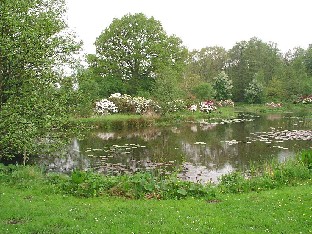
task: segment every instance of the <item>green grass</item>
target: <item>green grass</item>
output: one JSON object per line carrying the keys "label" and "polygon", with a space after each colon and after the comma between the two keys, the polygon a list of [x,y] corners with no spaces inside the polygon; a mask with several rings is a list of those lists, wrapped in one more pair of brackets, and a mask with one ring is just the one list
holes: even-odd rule
{"label": "green grass", "polygon": [[201,199],[169,200],[129,200],[118,198],[99,197],[95,198],[79,198],[30,189],[20,189],[6,185],[0,186],[0,233],[85,233],[220,233],[312,233],[312,186],[307,184],[293,187],[284,187],[280,189],[261,192],[254,192],[242,194],[230,194],[220,195],[217,200],[209,202]]}
{"label": "green grass", "polygon": [[312,115],[312,110],[311,105],[307,104],[300,104],[284,103],[283,102],[282,107],[276,108],[269,107],[264,104],[252,104],[236,103],[235,108],[236,111],[244,112],[261,113],[285,113],[290,112],[298,114],[311,115]]}
{"label": "green grass", "polygon": [[[273,163],[263,165],[262,169],[255,168],[250,171],[247,179],[241,172],[235,172],[222,177],[219,185],[205,187],[198,184],[194,187],[192,183],[180,182],[173,178],[159,180],[148,174],[141,173],[131,176],[109,178],[100,176],[93,173],[75,172],[70,176],[59,174],[46,174],[39,168],[32,166],[4,166],[0,164],[0,233],[128,233],[291,233],[312,233],[312,182],[310,164],[312,151],[303,151],[295,160],[280,164]],[[166,190],[168,197],[148,196],[152,192],[161,194]],[[116,186],[120,189],[118,193],[105,193],[112,188],[116,191]],[[134,191],[141,196],[125,196],[126,192],[130,194]],[[184,192],[176,192],[184,188]]]}

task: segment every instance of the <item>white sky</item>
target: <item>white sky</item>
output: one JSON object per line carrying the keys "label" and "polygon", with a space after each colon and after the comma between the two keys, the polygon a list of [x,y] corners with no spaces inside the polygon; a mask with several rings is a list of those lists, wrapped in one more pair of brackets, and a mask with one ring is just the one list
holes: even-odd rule
{"label": "white sky", "polygon": [[243,40],[248,40],[252,37],[257,37],[265,42],[276,42],[278,47],[283,52],[298,46],[306,49],[312,42],[312,32],[311,28],[312,18],[312,0],[66,0],[68,9],[68,22],[71,29],[76,32],[78,36],[84,43],[84,53],[95,53],[95,48],[93,44],[102,31],[109,26],[114,18],[119,18],[128,13],[143,13],[148,17],[153,17],[161,22],[165,31],[170,35],[174,34],[182,39],[184,45],[190,49],[200,49],[209,46],[222,46],[227,49],[232,48],[236,42]]}

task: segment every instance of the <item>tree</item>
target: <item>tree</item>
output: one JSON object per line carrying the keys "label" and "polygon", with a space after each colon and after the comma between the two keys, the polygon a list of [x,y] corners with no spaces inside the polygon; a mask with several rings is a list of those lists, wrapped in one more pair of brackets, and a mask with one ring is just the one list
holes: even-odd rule
{"label": "tree", "polygon": [[160,73],[158,78],[157,78],[153,88],[153,98],[157,100],[161,107],[163,114],[167,114],[166,113],[171,111],[171,107],[170,102],[174,101],[180,98],[182,94],[179,88],[177,79],[177,75],[176,71],[168,69],[164,70]]}
{"label": "tree", "polygon": [[65,6],[65,0],[22,0],[16,1],[2,0],[0,4],[0,117],[0,158],[21,155],[26,156],[32,154],[37,154],[47,148],[42,146],[47,145],[49,149],[61,134],[57,130],[64,127],[70,108],[66,107],[68,103],[67,97],[72,89],[64,91],[65,87],[58,89],[54,84],[62,82],[62,76],[61,68],[66,64],[71,65],[74,61],[72,55],[81,47],[75,40],[73,34],[66,30],[67,26],[63,18]]}
{"label": "tree", "polygon": [[280,53],[275,43],[266,43],[255,37],[247,41],[242,41],[237,43],[229,52],[229,59],[228,63],[226,67],[226,71],[229,75],[233,81],[233,99],[236,101],[244,101],[244,90],[253,79],[254,75],[257,73],[263,73],[263,85],[266,86],[268,85],[270,80],[274,77],[281,77],[282,62],[282,58]]}
{"label": "tree", "polygon": [[311,77],[312,80],[312,44],[309,44],[309,46],[305,53],[305,65],[307,72],[308,76]]}
{"label": "tree", "polygon": [[190,53],[187,63],[187,74],[194,75],[199,75],[202,80],[208,82],[212,82],[214,77],[216,77],[220,72],[224,70],[226,64],[228,59],[227,51],[222,47],[215,46],[213,47],[207,47],[203,48],[200,50],[195,50]]}
{"label": "tree", "polygon": [[168,69],[181,73],[183,69],[187,51],[181,44],[181,40],[175,36],[168,36],[164,30],[160,22],[156,20],[152,17],[148,19],[144,14],[140,13],[135,15],[128,14],[119,19],[114,19],[108,28],[106,28],[96,40],[96,54],[89,63],[91,68],[95,74],[105,79],[112,78],[116,80],[121,80],[127,88],[127,93],[131,95],[135,95],[140,91],[151,91],[153,86],[161,71]]}
{"label": "tree", "polygon": [[210,83],[204,82],[198,85],[193,88],[192,92],[196,97],[199,101],[214,99],[212,98],[215,97],[216,94],[215,91]]}
{"label": "tree", "polygon": [[214,78],[214,82],[213,87],[215,91],[216,92],[215,97],[217,100],[222,100],[231,99],[232,95],[232,87],[233,89],[232,81],[229,79],[227,74],[223,71],[218,76]]}
{"label": "tree", "polygon": [[301,47],[290,50],[286,53],[284,61],[285,61],[284,75],[282,79],[283,83],[284,91],[285,89],[288,97],[293,97],[295,100],[297,96],[308,95],[312,92],[312,77],[308,75],[309,73],[309,67],[308,63],[309,59],[308,58],[309,50],[306,51]]}
{"label": "tree", "polygon": [[258,103],[262,103],[263,101],[263,86],[259,80],[258,74],[256,74],[253,79],[249,84],[244,93],[245,100],[246,102],[251,104]]}

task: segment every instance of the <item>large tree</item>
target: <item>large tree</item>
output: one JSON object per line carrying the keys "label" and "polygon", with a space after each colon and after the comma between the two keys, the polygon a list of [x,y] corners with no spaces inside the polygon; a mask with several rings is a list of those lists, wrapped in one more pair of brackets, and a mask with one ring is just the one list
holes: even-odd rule
{"label": "large tree", "polygon": [[64,91],[65,85],[60,89],[55,87],[55,83],[62,83],[62,77],[61,70],[65,64],[71,65],[74,60],[72,54],[79,49],[79,44],[75,42],[74,36],[68,31],[64,20],[65,6],[65,0],[1,0],[0,5],[0,120],[0,158],[24,154],[24,156],[38,153],[38,149],[43,149],[42,145],[47,142],[52,143],[57,138],[52,138],[52,133],[62,125],[64,118],[69,110],[66,108],[68,91]]}
{"label": "large tree", "polygon": [[226,65],[228,58],[227,51],[223,47],[216,46],[212,47],[206,47],[199,50],[194,50],[190,53],[189,58],[187,62],[187,76],[197,75],[204,81],[209,82],[213,82],[213,78],[217,76],[221,72],[223,71]]}
{"label": "large tree", "polygon": [[284,75],[282,79],[283,83],[283,87],[286,92],[286,98],[293,96],[295,99],[297,96],[308,95],[312,92],[312,77],[309,70],[309,49],[305,50],[302,48],[298,47],[288,51],[285,55],[284,61],[285,63],[284,71]]}
{"label": "large tree", "polygon": [[256,73],[262,74],[263,78],[263,83],[266,87],[273,78],[278,76],[281,71],[282,63],[282,58],[278,48],[275,43],[266,43],[257,38],[253,37],[248,41],[242,41],[237,43],[229,52],[229,58],[226,70],[228,75],[233,81],[233,99],[236,101],[244,101],[244,91],[252,80]]}
{"label": "large tree", "polygon": [[169,69],[176,72],[181,73],[184,63],[186,57],[187,51],[182,45],[181,40],[175,36],[168,36],[164,30],[160,22],[156,20],[152,17],[148,18],[142,13],[136,14],[128,14],[119,19],[114,19],[108,28],[106,28],[96,40],[96,55],[89,56],[89,62],[95,76],[99,76],[105,80],[109,80],[113,79],[117,81],[122,81],[127,90],[128,94],[134,95],[141,91],[148,92],[153,88],[156,80],[164,70]]}

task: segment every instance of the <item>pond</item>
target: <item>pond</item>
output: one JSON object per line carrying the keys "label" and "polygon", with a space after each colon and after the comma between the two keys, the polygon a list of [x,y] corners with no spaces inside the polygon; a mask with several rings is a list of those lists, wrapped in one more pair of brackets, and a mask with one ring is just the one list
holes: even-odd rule
{"label": "pond", "polygon": [[183,179],[198,182],[217,182],[220,176],[238,169],[246,169],[252,164],[262,163],[274,160],[281,162],[291,157],[300,150],[312,148],[312,118],[293,116],[289,114],[269,114],[259,116],[241,113],[238,118],[230,120],[214,119],[208,119],[161,128],[153,127],[137,131],[104,132],[99,130],[91,130],[83,140],[74,139],[72,143],[62,156],[38,158],[35,163],[45,165],[49,170],[66,172],[75,169],[85,170],[90,169],[106,174],[131,173],[142,170],[152,170],[161,173],[169,173],[175,170],[180,169],[179,177]]}

